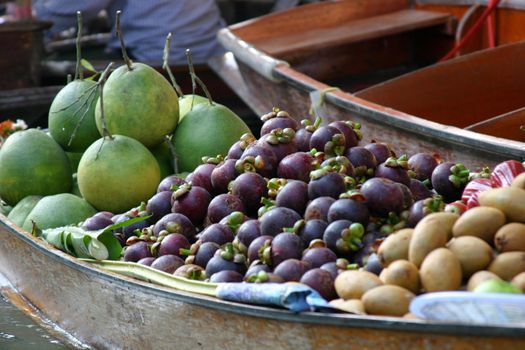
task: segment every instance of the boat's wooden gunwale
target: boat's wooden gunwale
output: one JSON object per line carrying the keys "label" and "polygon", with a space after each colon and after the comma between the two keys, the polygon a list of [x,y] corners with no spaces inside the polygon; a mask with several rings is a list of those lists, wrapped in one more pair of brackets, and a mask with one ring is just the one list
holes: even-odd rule
{"label": "boat's wooden gunwale", "polygon": [[[306,312],[298,314],[279,309],[234,303],[199,295],[195,295],[140,281],[128,277],[105,271],[81,261],[53,248],[46,243],[31,236],[14,225],[4,216],[0,215],[0,239],[11,239],[19,241],[35,254],[40,254],[51,260],[61,267],[63,266],[85,276],[86,280],[95,281],[108,285],[110,290],[116,287],[133,290],[133,294],[139,293],[154,299],[171,300],[193,305],[214,311],[232,313],[243,316],[262,318],[272,320],[349,328],[362,328],[393,331],[405,331],[426,334],[430,333],[435,334],[474,336],[481,336],[488,339],[494,337],[499,338],[503,337],[518,338],[525,336],[525,327],[510,326],[493,326],[438,323],[430,323],[417,320],[375,316],[364,316],[345,314],[330,314]],[[9,278],[15,271],[1,271]],[[56,285],[60,287],[60,277],[57,276]]]}

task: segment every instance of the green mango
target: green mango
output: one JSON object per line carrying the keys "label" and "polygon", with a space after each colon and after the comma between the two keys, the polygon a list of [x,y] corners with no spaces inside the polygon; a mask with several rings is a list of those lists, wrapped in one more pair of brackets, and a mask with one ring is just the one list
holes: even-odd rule
{"label": "green mango", "polygon": [[169,146],[167,142],[162,142],[162,143],[150,149],[151,152],[156,159],[160,167],[161,179],[173,174],[174,170],[173,163],[174,165],[174,159]]}
{"label": "green mango", "polygon": [[77,196],[82,198],[78,184],[78,180],[77,173],[74,173],[73,176],[73,181],[72,190],[69,192]]}
{"label": "green mango", "polygon": [[[78,165],[83,153],[78,152],[66,152],[67,155],[69,159],[71,166],[73,172],[76,172],[78,168]],[[100,138],[100,134],[97,138],[97,139]]]}

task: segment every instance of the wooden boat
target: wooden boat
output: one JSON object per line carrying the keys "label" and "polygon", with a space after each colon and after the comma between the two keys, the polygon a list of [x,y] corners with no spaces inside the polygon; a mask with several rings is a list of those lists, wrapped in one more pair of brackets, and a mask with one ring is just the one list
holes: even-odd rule
{"label": "wooden boat", "polygon": [[525,347],[525,325],[506,327],[436,323],[399,318],[311,312],[297,313],[273,308],[235,303],[158,286],[102,270],[59,251],[10,223],[5,216],[0,215],[0,271],[22,295],[50,320],[79,340],[97,349],[241,349],[331,349],[354,348],[399,349],[443,348],[458,349],[518,349]]}
{"label": "wooden boat", "polygon": [[[515,349],[525,347],[525,326],[502,327],[437,323],[397,318],[328,313],[295,313],[273,308],[239,304],[162,287],[109,272],[60,252],[12,224],[0,214],[0,271],[20,293],[49,319],[81,341],[98,349],[154,349],[237,348],[264,349],[271,347],[282,349],[330,349],[353,348],[404,349],[437,348],[470,349]],[[380,108],[371,103],[363,104],[363,109]],[[328,94],[329,100],[342,92]],[[291,106],[299,101],[292,101]]]}
{"label": "wooden boat", "polygon": [[[298,120],[307,117],[312,104],[310,93],[324,94],[324,104],[318,111],[326,121],[350,119],[362,124],[365,143],[374,140],[391,142],[399,152],[411,154],[422,151],[439,152],[445,159],[459,160],[474,168],[493,165],[508,158],[525,159],[525,144],[520,133],[505,126],[488,135],[481,134],[484,121],[491,120],[489,129],[497,129],[494,125],[516,125],[524,122],[519,111],[525,104],[519,97],[523,67],[517,60],[525,45],[518,43],[460,57],[419,70],[423,67],[436,62],[455,45],[455,35],[462,36],[478,13],[468,6],[478,1],[419,1],[412,7],[409,1],[361,1],[343,0],[312,4],[233,25],[219,32],[219,41],[231,52],[213,64],[214,68],[240,95],[257,114],[264,114],[274,106],[287,110]],[[497,43],[506,44],[525,39],[525,32],[520,24],[525,18],[524,3],[516,1],[504,1],[495,11]],[[482,48],[485,40],[481,35],[464,48],[466,52]],[[387,99],[389,95],[397,95],[397,101]],[[467,83],[477,75],[478,79],[472,84]],[[396,79],[382,84],[386,80],[402,75]],[[453,30],[459,18],[458,31]],[[412,104],[422,108],[407,108]],[[480,78],[491,72],[491,77]],[[427,99],[420,98],[426,92]]]}

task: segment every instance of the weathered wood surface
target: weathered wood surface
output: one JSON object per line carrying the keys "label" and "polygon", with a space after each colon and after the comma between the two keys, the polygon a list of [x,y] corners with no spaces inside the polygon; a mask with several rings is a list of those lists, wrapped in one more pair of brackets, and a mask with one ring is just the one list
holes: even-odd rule
{"label": "weathered wood surface", "polygon": [[[298,70],[323,82],[337,80],[350,75],[361,81],[369,80],[369,75],[375,76],[382,75],[381,70],[397,68],[397,75],[423,64],[429,64],[445,54],[453,45],[452,26],[437,25],[445,23],[450,24],[451,17],[442,13],[433,13],[410,10],[408,1],[396,0],[346,1],[322,2],[298,7],[290,10],[261,17],[227,27],[235,36],[274,58],[285,60]],[[386,74],[383,79],[390,78],[392,74]]]}
{"label": "weathered wood surface", "polygon": [[451,17],[446,14],[435,12],[407,9],[376,16],[360,19],[352,20],[329,28],[303,27],[303,31],[294,33],[288,33],[284,32],[279,36],[259,45],[276,56],[280,57],[291,53],[295,54],[302,51],[322,50],[329,47],[359,42],[384,37],[423,28],[446,24]]}
{"label": "weathered wood surface", "polygon": [[34,126],[47,127],[47,123],[49,107],[54,98],[58,92],[63,86],[48,86],[44,87],[39,87],[5,90],[0,90],[0,121],[7,119],[15,120],[22,119],[30,126]]}
{"label": "weathered wood surface", "polygon": [[[348,0],[344,1],[333,1],[323,2],[316,4],[300,6],[289,11],[284,11],[256,18],[230,26],[229,28],[236,33],[239,37],[250,38],[250,42],[254,44],[266,52],[265,42],[271,46],[271,40],[281,36],[284,32],[288,35],[296,33],[300,33],[307,29],[304,23],[311,23],[311,27],[320,29],[333,27],[346,22],[401,10],[408,8],[410,0],[375,0],[359,1]],[[272,54],[272,52],[268,49],[267,53]]]}
{"label": "weathered wood surface", "polygon": [[518,43],[500,46],[494,49],[480,51],[415,71],[356,93],[356,96],[375,103],[446,125],[464,127],[520,108],[525,106],[525,100],[522,93],[525,89],[525,61],[520,58],[525,56],[525,41]]}
{"label": "weathered wood surface", "polygon": [[21,231],[0,214],[0,270],[22,294],[51,320],[80,340],[98,349],[269,349],[400,349],[516,349],[525,347],[525,328],[454,325],[386,317],[359,316],[346,314],[293,313],[277,309],[237,304],[181,292],[99,270],[62,253]]}

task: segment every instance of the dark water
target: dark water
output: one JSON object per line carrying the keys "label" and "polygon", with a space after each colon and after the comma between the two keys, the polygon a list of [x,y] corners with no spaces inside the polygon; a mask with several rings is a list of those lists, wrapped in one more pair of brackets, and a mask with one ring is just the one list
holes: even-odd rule
{"label": "dark water", "polygon": [[0,349],[4,350],[56,350],[73,349],[62,341],[49,334],[46,330],[37,325],[33,320],[7,301],[4,297],[0,295]]}
{"label": "dark water", "polygon": [[[82,349],[88,349],[88,347],[84,346],[76,341],[58,328],[47,322],[41,324],[37,323],[29,316],[12,304],[0,293],[0,350],[59,350]],[[0,289],[5,288],[10,288],[10,286],[3,276],[0,274]]]}

